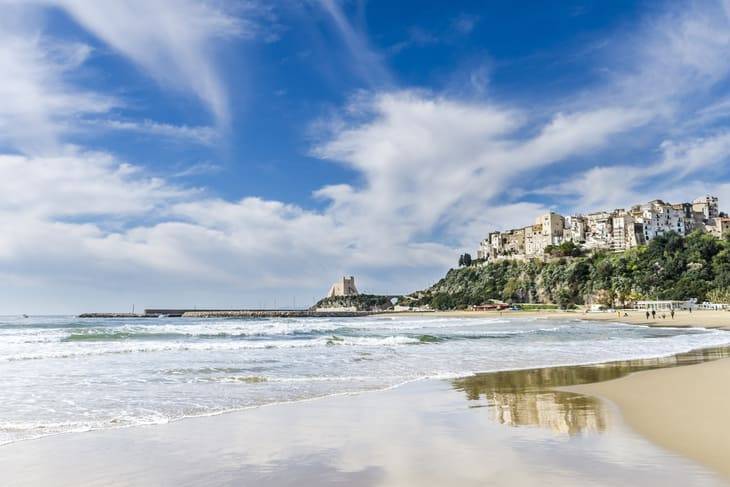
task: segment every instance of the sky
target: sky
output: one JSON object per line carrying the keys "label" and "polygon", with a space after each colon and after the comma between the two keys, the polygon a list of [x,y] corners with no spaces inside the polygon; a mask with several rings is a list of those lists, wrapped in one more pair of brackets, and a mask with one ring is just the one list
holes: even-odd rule
{"label": "sky", "polygon": [[680,203],[709,193],[719,197],[721,209],[730,210],[730,0],[694,2],[579,1],[533,2],[334,0],[239,1],[193,0],[0,0],[0,314],[139,310],[145,307],[298,307],[312,305],[340,275],[354,275],[361,293],[406,293],[430,286],[492,230],[523,226],[547,210],[571,213],[628,206],[658,198]]}

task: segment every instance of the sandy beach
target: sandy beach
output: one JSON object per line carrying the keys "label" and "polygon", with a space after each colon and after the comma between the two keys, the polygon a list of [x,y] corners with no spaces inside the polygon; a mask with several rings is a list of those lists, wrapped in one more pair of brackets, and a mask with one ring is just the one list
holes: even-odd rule
{"label": "sandy beach", "polygon": [[566,390],[602,397],[617,405],[625,421],[635,430],[656,443],[709,466],[730,479],[730,414],[730,358],[716,361],[684,367],[640,372],[616,380],[572,387]]}
{"label": "sandy beach", "polygon": [[641,325],[665,327],[698,327],[730,330],[730,312],[715,310],[696,310],[691,313],[687,311],[676,311],[674,319],[666,312],[666,318],[661,318],[662,313],[658,313],[655,319],[647,319],[644,311],[636,310],[623,310],[619,312],[586,312],[582,309],[571,311],[550,310],[532,311],[446,311],[403,313],[391,313],[395,315],[404,314],[411,315],[457,317],[507,317],[511,318],[528,317],[551,319],[581,319],[593,321],[607,321]]}
{"label": "sandy beach", "polygon": [[[430,486],[453,485],[568,486],[683,485],[728,486],[728,469],[721,464],[728,447],[722,436],[727,430],[727,376],[730,366],[730,350],[722,348],[662,358],[487,373],[451,380],[425,380],[384,391],[333,396],[316,400],[274,405],[208,417],[191,418],[166,424],[65,434],[0,446],[0,466],[5,486],[69,485],[281,485]],[[673,391],[691,391],[690,397],[675,397]],[[682,368],[676,365],[716,360]],[[648,439],[627,427],[622,418]],[[613,402],[596,399],[596,394]]]}

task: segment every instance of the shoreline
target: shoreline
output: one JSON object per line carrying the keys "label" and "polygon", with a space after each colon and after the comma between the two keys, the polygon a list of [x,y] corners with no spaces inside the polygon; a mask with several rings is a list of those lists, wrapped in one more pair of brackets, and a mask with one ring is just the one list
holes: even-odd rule
{"label": "shoreline", "polygon": [[[590,394],[570,390],[569,384],[632,378],[640,367],[652,369],[648,373],[694,368],[680,365],[697,361],[730,367],[730,346],[659,358],[484,373],[452,380],[432,379],[368,393],[344,394],[181,420],[165,424],[90,431],[83,434],[62,434],[1,446],[0,464],[9,485],[83,485],[176,484],[290,485],[293,477],[301,484],[336,485],[481,485],[487,480],[496,485],[624,485],[627,478],[641,485],[727,485],[725,480],[691,460],[683,460],[632,434],[610,408]],[[611,457],[611,448],[620,448],[621,456]]]}
{"label": "shoreline", "polygon": [[[206,440],[217,444],[222,441],[222,426],[248,422],[260,416],[273,417],[288,423],[286,413],[308,414],[308,418],[317,417],[333,403],[340,403],[345,409],[365,403],[381,404],[404,396],[419,401],[425,397],[420,391],[442,390],[434,398],[442,400],[448,391],[466,395],[468,402],[477,402],[476,409],[487,407],[494,415],[493,421],[512,427],[528,427],[552,430],[553,434],[573,436],[605,434],[622,422],[651,442],[711,468],[730,481],[730,471],[712,457],[713,453],[728,451],[711,447],[708,452],[686,451],[664,441],[654,433],[636,426],[635,413],[649,408],[661,431],[673,426],[671,421],[662,423],[669,398],[662,396],[658,404],[646,404],[646,381],[653,382],[654,374],[668,375],[673,383],[672,391],[687,389],[697,376],[697,367],[716,364],[713,368],[730,379],[730,346],[704,348],[667,356],[586,364],[484,372],[460,378],[417,380],[378,390],[342,393],[294,401],[269,404],[199,416],[192,416],[161,424],[133,425],[117,428],[104,428],[87,431],[82,435],[68,432],[0,445],[5,457],[19,459],[38,458],[28,452],[64,449],[70,442],[70,464],[55,468],[79,468],[93,476],[103,476],[107,473],[96,471],[85,459],[82,466],[74,460],[91,456],[92,464],[97,443],[106,446],[132,441],[136,446],[140,441],[149,447],[159,442],[172,441],[176,447],[181,438],[173,439],[193,428],[207,433],[209,427],[218,432]],[[628,405],[609,390],[614,383],[624,384],[639,397],[638,404]],[[717,407],[711,421],[716,430],[727,431],[730,426],[723,409]],[[687,434],[697,433],[691,429],[682,433],[676,440],[685,443]],[[119,473],[120,484],[126,485],[131,479],[127,474]],[[617,405],[619,414],[609,414],[608,403]],[[85,483],[89,478],[75,478],[74,483]],[[678,370],[684,378],[679,382],[674,379]],[[633,385],[637,376],[650,377]],[[356,425],[355,430],[354,434],[361,434]],[[188,454],[196,455],[194,447]],[[401,406],[412,412],[407,404]],[[28,485],[42,485],[31,481]],[[0,458],[0,469],[5,462]],[[700,410],[699,416],[707,416]]]}
{"label": "shoreline", "polygon": [[[664,363],[657,368],[668,368],[679,366],[694,365],[693,356],[709,354],[724,353],[730,360],[730,342],[727,346],[709,345],[680,352],[666,353],[629,358],[519,367],[476,371],[466,375],[455,374],[451,375],[427,376],[409,379],[405,381],[378,388],[328,393],[323,395],[256,404],[197,414],[192,414],[168,419],[158,422],[144,422],[111,426],[107,425],[80,430],[59,431],[0,443],[0,449],[20,443],[38,441],[62,436],[108,431],[124,430],[134,428],[159,426],[192,420],[244,413],[256,409],[300,404],[340,397],[344,397],[385,392],[403,387],[413,383],[422,382],[457,381],[485,375],[517,373],[535,370],[592,367],[608,367],[621,364],[631,364],[635,367],[639,364],[651,364]],[[486,316],[499,317],[498,312],[488,311],[447,311],[443,312],[408,313],[421,316],[447,316],[459,318],[471,317],[476,318]],[[576,318],[576,313],[568,312],[539,311],[535,312],[529,311],[533,316],[542,319],[553,319]],[[584,321],[610,321],[614,323],[620,323],[631,326],[638,323],[624,323],[614,319],[594,320],[589,316]],[[509,318],[520,318],[525,315],[513,315]],[[702,327],[711,329],[726,330],[718,327]],[[709,358],[701,361],[718,360],[718,358]],[[680,324],[677,328],[689,327]],[[682,357],[689,357],[689,363]],[[665,325],[657,324],[657,328]]]}
{"label": "shoreline", "polygon": [[[0,450],[18,463],[29,462],[23,475],[11,478],[10,485],[25,485],[25,475],[32,475],[32,459],[70,446],[64,461],[48,468],[53,475],[26,485],[41,485],[62,474],[69,474],[70,484],[89,483],[90,478],[101,478],[104,484],[111,483],[108,471],[123,467],[97,457],[100,467],[79,464],[81,458],[96,459],[98,446],[107,450],[116,444],[132,442],[128,447],[141,443],[154,456],[153,446],[161,443],[174,450],[182,448],[181,439],[191,438],[189,428],[205,437],[211,451],[225,451],[227,429],[265,417],[290,424],[288,413],[305,414],[308,421],[327,419],[321,414],[337,402],[344,410],[371,403],[380,415],[382,404],[408,398],[408,403],[391,405],[402,409],[402,421],[408,421],[410,413],[427,416],[438,423],[455,414],[460,422],[471,421],[463,412],[474,408],[494,417],[490,420],[502,426],[537,428],[573,438],[588,435],[619,435],[620,441],[628,441],[634,431],[654,447],[645,447],[661,458],[674,451],[691,462],[683,467],[692,472],[694,461],[730,480],[730,470],[723,465],[722,456],[730,447],[718,432],[730,431],[730,418],[725,418],[730,402],[730,380],[730,345],[704,347],[667,355],[648,355],[644,358],[490,371],[452,378],[425,377],[377,389],[343,392],[291,401],[282,401],[177,418],[161,423],[135,424],[95,428],[84,431],[62,432],[1,444]],[[696,312],[689,316],[678,315],[674,323],[630,321],[612,314],[550,311],[505,313],[464,311],[454,312],[422,313],[427,316],[555,319],[602,321],[642,326],[723,328],[730,315],[725,312]],[[677,414],[687,412],[711,423],[712,429],[698,423],[685,429],[677,428]],[[361,417],[350,418],[341,428],[354,428],[353,435],[362,435],[359,426],[371,424],[372,418],[365,412]],[[112,478],[123,486],[135,482],[134,461],[128,460],[128,470]],[[455,390],[461,400],[450,399],[447,417],[427,401],[429,397],[437,402],[453,396]],[[686,403],[676,399],[678,390],[703,400]],[[195,446],[189,444],[183,448],[194,461],[201,460]],[[236,451],[249,453],[249,444],[233,439]],[[468,430],[459,428],[452,439],[462,443]],[[13,469],[14,462],[0,459],[0,468]],[[700,370],[712,370],[709,374],[695,370],[698,365],[720,364]],[[65,471],[74,466],[80,469],[80,477]],[[650,428],[643,424],[647,413],[653,422]],[[411,446],[414,455],[428,446]],[[664,392],[659,385],[662,381],[672,383]],[[282,471],[287,472],[297,465],[285,464]],[[686,444],[704,447],[686,449]],[[659,393],[650,392],[654,386],[659,387]],[[288,440],[285,434],[280,440],[285,444]],[[669,439],[661,435],[672,432]]]}

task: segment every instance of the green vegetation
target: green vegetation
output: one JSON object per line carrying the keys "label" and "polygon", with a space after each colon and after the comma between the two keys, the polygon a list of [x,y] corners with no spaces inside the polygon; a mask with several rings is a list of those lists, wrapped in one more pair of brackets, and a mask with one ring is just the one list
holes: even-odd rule
{"label": "green vegetation", "polygon": [[584,251],[576,244],[571,240],[570,241],[566,241],[558,245],[548,245],[545,250],[545,254],[554,257],[579,257],[584,255]]}
{"label": "green vegetation", "polygon": [[684,300],[691,298],[730,303],[730,240],[723,240],[699,231],[685,237],[672,233],[657,237],[648,244],[622,253],[598,252],[583,256],[575,252],[576,248],[565,244],[549,249],[554,257],[545,262],[533,260],[523,262],[506,260],[490,263],[474,261],[473,265],[450,270],[445,277],[429,289],[410,295],[410,304],[417,306],[429,305],[436,309],[457,309],[499,300],[511,303],[552,304],[565,308],[578,304],[599,303],[608,306],[623,306],[640,299]]}
{"label": "green vegetation", "polygon": [[391,299],[396,298],[400,299],[402,296],[390,296],[363,294],[349,296],[337,296],[324,298],[317,302],[311,309],[315,310],[318,308],[347,308],[354,307],[359,311],[382,311],[394,308]]}
{"label": "green vegetation", "polygon": [[560,308],[557,304],[546,304],[524,303],[520,303],[517,305],[519,309],[526,311],[552,310],[556,310]]}

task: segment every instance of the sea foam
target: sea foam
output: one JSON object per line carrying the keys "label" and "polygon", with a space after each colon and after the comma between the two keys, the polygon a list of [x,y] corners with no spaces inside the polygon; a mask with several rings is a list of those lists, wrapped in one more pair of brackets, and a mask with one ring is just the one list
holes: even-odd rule
{"label": "sea foam", "polygon": [[192,416],[206,415],[268,404],[388,388],[415,380],[456,378],[474,372],[576,364],[670,355],[698,348],[730,344],[730,334],[716,330],[639,327],[615,323],[525,318],[466,318],[406,316],[347,318],[211,320],[174,318],[93,320],[59,317],[0,320],[0,390],[4,391],[0,408],[0,444],[63,432],[162,423]]}

